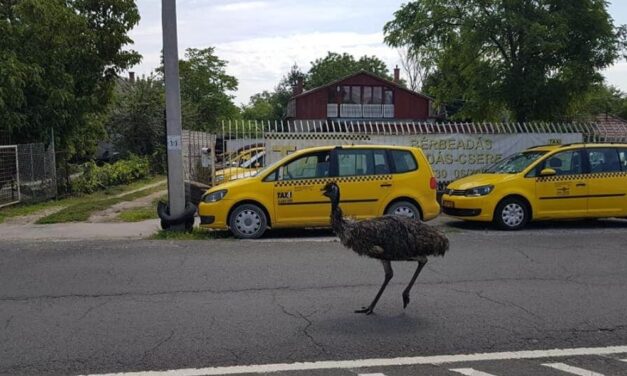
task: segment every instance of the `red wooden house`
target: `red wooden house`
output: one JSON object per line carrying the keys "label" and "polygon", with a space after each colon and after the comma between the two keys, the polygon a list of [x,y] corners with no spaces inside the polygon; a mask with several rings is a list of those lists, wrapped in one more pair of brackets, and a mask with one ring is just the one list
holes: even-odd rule
{"label": "red wooden house", "polygon": [[286,114],[286,120],[360,120],[383,121],[425,121],[436,117],[432,109],[433,99],[423,94],[412,91],[399,85],[399,71],[397,67],[394,72],[394,81],[386,80],[366,71],[362,71],[319,87],[303,92],[301,87],[296,89],[294,95],[288,103]]}

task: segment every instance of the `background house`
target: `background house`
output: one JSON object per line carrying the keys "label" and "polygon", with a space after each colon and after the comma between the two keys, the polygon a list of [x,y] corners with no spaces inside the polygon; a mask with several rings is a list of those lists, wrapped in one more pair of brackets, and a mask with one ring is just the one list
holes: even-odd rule
{"label": "background house", "polygon": [[301,83],[297,88],[293,96],[288,102],[286,114],[286,120],[342,120],[399,121],[426,121],[439,118],[433,108],[433,99],[423,94],[409,90],[399,84],[399,71],[397,67],[394,71],[394,82],[384,79],[366,71],[362,71],[316,88],[303,92]]}

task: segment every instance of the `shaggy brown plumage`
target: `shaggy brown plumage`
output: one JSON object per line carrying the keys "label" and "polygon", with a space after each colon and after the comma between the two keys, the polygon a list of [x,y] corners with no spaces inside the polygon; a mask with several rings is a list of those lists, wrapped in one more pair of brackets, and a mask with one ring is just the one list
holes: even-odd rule
{"label": "shaggy brown plumage", "polygon": [[364,307],[356,312],[361,313],[371,314],[376,304],[387,284],[393,275],[390,261],[417,261],[419,264],[409,284],[403,293],[403,303],[405,308],[409,302],[409,293],[417,277],[427,261],[427,256],[443,256],[450,246],[448,240],[442,232],[417,220],[406,217],[389,215],[368,220],[356,221],[344,218],[339,204],[340,200],[340,191],[338,185],[332,182],[323,187],[324,195],[331,199],[331,226],[344,246],[351,249],[361,256],[365,256],[381,260],[385,273],[384,282],[374,300],[368,307]]}

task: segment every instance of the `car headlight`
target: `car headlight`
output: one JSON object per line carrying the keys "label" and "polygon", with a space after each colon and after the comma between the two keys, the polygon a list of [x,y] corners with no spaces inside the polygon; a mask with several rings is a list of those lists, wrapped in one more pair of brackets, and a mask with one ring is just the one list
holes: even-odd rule
{"label": "car headlight", "polygon": [[202,199],[203,202],[215,202],[219,201],[224,198],[227,193],[227,190],[219,190],[214,192],[206,194]]}
{"label": "car headlight", "polygon": [[494,189],[494,185],[485,185],[487,186],[483,186],[467,189],[465,192],[465,196],[474,197],[484,196],[489,194]]}

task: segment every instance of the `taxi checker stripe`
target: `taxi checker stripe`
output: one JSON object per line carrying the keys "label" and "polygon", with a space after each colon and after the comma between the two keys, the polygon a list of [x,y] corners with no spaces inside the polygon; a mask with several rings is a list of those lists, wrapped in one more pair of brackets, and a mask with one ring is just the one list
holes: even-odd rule
{"label": "taxi checker stripe", "polygon": [[320,184],[324,184],[333,181],[341,183],[361,182],[366,181],[371,181],[388,180],[392,179],[392,175],[366,175],[362,176],[342,177],[310,179],[280,181],[275,183],[275,187],[286,186],[294,186]]}

